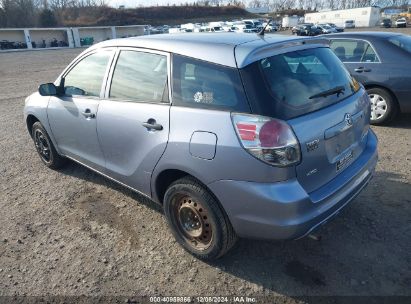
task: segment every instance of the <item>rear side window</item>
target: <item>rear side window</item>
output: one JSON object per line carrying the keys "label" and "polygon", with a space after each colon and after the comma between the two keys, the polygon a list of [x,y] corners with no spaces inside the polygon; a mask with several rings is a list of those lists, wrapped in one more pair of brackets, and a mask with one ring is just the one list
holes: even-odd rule
{"label": "rear side window", "polygon": [[157,102],[168,101],[168,92],[166,84],[167,80],[167,57],[163,55],[134,51],[121,51],[115,67],[111,83],[110,94],[110,98],[139,102]]}
{"label": "rear side window", "polygon": [[330,47],[341,61],[346,62],[379,62],[379,59],[371,45],[367,42],[362,40],[350,40],[336,39],[331,41]]}
{"label": "rear side window", "polygon": [[183,56],[173,55],[173,104],[181,106],[239,111],[244,112],[249,112],[249,108],[244,93],[238,70],[234,68],[231,68],[202,61]]}
{"label": "rear side window", "polygon": [[71,95],[94,96],[96,97],[100,96],[100,93],[104,76],[107,68],[108,63],[112,53],[111,51],[101,51],[96,53],[95,53],[88,56],[83,59],[72,68],[64,78],[64,86],[65,94],[70,96]]}
{"label": "rear side window", "polygon": [[337,102],[351,95],[359,90],[359,85],[350,75],[338,58],[327,48],[314,48],[300,51],[296,51],[265,58],[254,63],[242,70],[243,79],[245,83],[247,95],[252,102],[253,111],[259,114],[284,119],[288,119],[309,113],[316,110]]}
{"label": "rear side window", "polygon": [[397,46],[410,53],[411,53],[411,36],[399,35],[389,39],[389,42],[396,45]]}

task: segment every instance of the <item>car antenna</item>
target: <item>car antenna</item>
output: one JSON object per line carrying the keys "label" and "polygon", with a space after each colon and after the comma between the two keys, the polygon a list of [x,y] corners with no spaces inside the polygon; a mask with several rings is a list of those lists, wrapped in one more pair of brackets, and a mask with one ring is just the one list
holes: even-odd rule
{"label": "car antenna", "polygon": [[272,19],[269,19],[267,23],[261,31],[257,33],[257,35],[262,36],[264,36],[265,32],[266,29],[269,24],[271,23]]}

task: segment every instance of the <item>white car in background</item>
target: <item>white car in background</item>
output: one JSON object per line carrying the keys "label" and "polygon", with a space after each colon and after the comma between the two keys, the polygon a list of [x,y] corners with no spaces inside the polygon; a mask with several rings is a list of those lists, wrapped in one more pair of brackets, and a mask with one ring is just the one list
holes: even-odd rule
{"label": "white car in background", "polygon": [[407,22],[406,18],[401,18],[397,20],[396,20],[395,24],[397,28],[401,27],[405,27],[407,26]]}
{"label": "white car in background", "polygon": [[271,23],[267,25],[267,22],[263,22],[262,25],[263,28],[266,27],[266,32],[273,32],[278,31],[279,27],[274,23],[271,22]]}
{"label": "white car in background", "polygon": [[257,33],[258,31],[259,30],[253,27],[249,24],[235,24],[231,27],[231,31],[239,33]]}
{"label": "white car in background", "polygon": [[355,28],[355,21],[353,20],[346,20],[344,23],[344,28]]}

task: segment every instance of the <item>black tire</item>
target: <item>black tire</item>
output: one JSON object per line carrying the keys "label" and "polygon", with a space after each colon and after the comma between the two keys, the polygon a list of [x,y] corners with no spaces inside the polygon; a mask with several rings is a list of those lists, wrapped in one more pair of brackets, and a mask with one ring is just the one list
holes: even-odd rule
{"label": "black tire", "polygon": [[[208,190],[195,179],[191,177],[184,177],[171,184],[167,190],[164,197],[164,209],[165,215],[171,230],[176,240],[183,248],[196,257],[203,260],[214,260],[222,256],[230,250],[237,241],[237,237],[227,216],[217,200]],[[182,219],[187,212],[200,216],[198,220],[200,226],[191,225]],[[192,233],[199,233],[199,236],[188,235]],[[201,227],[196,230],[191,227]]]}
{"label": "black tire", "polygon": [[37,151],[43,163],[48,167],[52,169],[58,169],[62,167],[67,163],[67,159],[58,154],[47,132],[40,122],[35,122],[32,127],[32,133],[31,135],[35,145]]}
{"label": "black tire", "polygon": [[[371,88],[366,90],[371,100],[371,111],[372,113],[370,123],[374,125],[386,124],[392,120],[396,115],[398,111],[397,105],[393,97],[389,92],[384,89],[380,88]],[[378,107],[379,99],[384,105]],[[377,113],[378,110],[383,110],[385,111],[384,115],[379,112]]]}

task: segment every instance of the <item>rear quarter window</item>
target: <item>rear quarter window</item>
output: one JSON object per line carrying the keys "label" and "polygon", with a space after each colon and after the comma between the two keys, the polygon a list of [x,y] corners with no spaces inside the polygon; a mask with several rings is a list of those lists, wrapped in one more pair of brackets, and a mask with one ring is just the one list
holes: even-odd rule
{"label": "rear quarter window", "polygon": [[388,39],[389,42],[406,51],[409,53],[411,53],[411,38],[410,36],[400,35]]}
{"label": "rear quarter window", "polygon": [[219,65],[178,55],[173,55],[173,105],[199,108],[218,109],[232,111],[249,112],[250,109],[245,97],[243,88],[239,74],[237,69]]}

